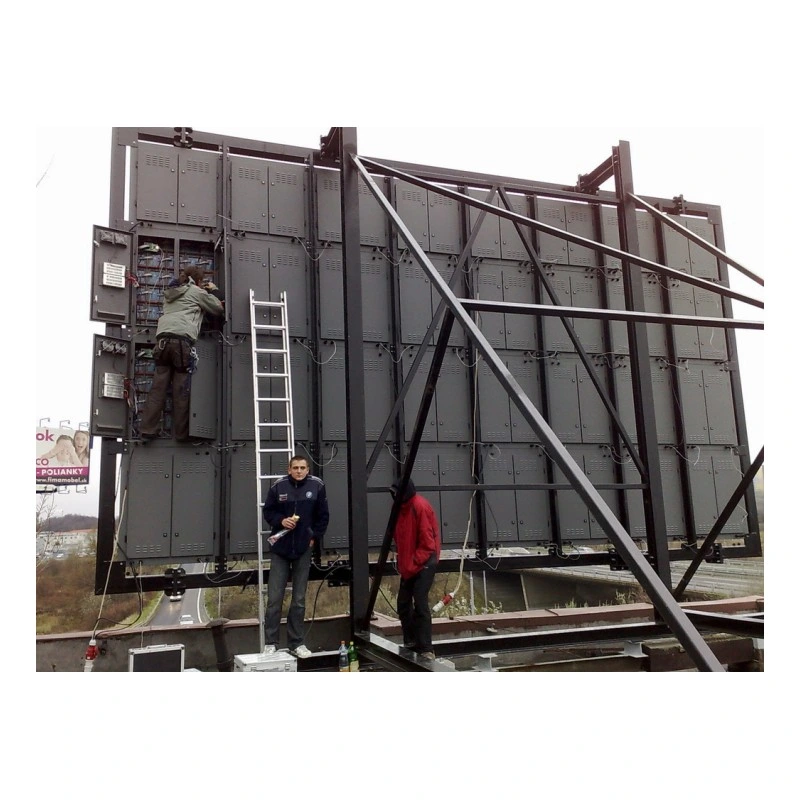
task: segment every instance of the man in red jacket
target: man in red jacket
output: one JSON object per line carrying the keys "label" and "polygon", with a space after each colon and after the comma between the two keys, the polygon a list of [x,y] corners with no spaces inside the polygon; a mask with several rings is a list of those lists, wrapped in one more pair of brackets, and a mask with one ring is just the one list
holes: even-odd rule
{"label": "man in red jacket", "polygon": [[[431,611],[428,600],[441,550],[441,542],[439,528],[435,513],[429,502],[417,494],[413,482],[409,480],[402,502],[394,531],[398,566],[401,577],[397,603],[405,647],[412,649],[424,658],[433,659]],[[394,483],[390,490],[394,499],[399,488],[399,483]]]}

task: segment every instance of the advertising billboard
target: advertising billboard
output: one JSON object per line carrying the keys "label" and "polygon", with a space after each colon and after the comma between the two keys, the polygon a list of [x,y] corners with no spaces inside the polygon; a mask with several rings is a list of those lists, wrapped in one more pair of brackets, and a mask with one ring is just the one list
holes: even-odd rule
{"label": "advertising billboard", "polygon": [[91,437],[87,430],[68,428],[36,427],[36,485],[46,484],[59,486],[66,485],[83,485],[89,483],[89,470]]}

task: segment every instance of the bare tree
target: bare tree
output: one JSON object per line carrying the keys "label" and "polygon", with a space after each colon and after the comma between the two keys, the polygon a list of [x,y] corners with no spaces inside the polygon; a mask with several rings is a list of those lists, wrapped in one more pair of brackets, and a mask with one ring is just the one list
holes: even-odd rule
{"label": "bare tree", "polygon": [[47,557],[52,550],[58,534],[49,531],[49,523],[56,510],[54,493],[37,493],[36,504],[36,566],[37,578],[47,563]]}

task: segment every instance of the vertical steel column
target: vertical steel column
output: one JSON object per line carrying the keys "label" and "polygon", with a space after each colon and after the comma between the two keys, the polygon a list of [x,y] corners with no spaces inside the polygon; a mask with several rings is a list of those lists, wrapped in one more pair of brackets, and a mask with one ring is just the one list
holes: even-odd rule
{"label": "vertical steel column", "polygon": [[[124,567],[112,568],[109,564],[114,555],[116,530],[115,497],[115,490],[117,471],[117,455],[122,452],[122,444],[115,439],[105,437],[101,437],[101,451],[95,572],[95,595],[101,594],[111,571],[115,579],[124,582]],[[118,128],[112,128],[109,210],[109,226],[113,228],[119,227],[124,219],[125,177],[125,146],[118,143]],[[120,327],[106,324],[105,335],[121,335]],[[132,364],[132,356],[128,355],[129,363]]]}
{"label": "vertical steel column", "polygon": [[[117,456],[121,451],[122,446],[117,440],[101,437],[101,453],[97,534],[95,568],[95,595],[101,594],[106,582],[115,549],[116,521],[115,506],[115,492]],[[124,579],[124,568],[120,567],[119,573],[114,576]],[[123,513],[127,515],[127,509],[123,509]]]}
{"label": "vertical steel column", "polygon": [[[223,346],[220,340],[218,364],[218,390],[220,399],[217,425],[218,459],[218,475],[220,495],[219,512],[219,535],[216,548],[215,569],[218,575],[227,571],[227,556],[231,533],[231,452],[229,446],[232,440],[231,418],[232,402],[232,376],[233,348]],[[229,146],[224,142],[220,145],[222,182],[219,213],[216,221],[219,232],[218,243],[221,243],[221,261],[218,279],[226,299],[232,296],[231,266],[229,262],[229,247],[228,240],[231,229],[231,167]],[[221,340],[225,339],[228,308],[222,318]],[[259,455],[255,452],[255,475],[259,472]],[[217,256],[216,245],[213,257],[216,265]]]}
{"label": "vertical steel column", "polygon": [[110,179],[109,214],[109,227],[116,228],[120,226],[124,218],[124,200],[126,188],[125,179],[126,147],[118,143],[118,128],[112,128]]}
{"label": "vertical steel column", "polygon": [[[651,375],[647,333],[645,324],[628,322],[627,327],[630,348],[635,417],[639,442],[639,451],[647,473],[644,477],[647,485],[643,492],[643,499],[648,548],[654,570],[667,588],[671,588],[671,580],[666,523]],[[621,140],[618,146],[612,148],[616,192],[619,203],[618,215],[621,250],[639,255],[638,234],[635,203],[631,196],[633,192],[632,168],[629,143]],[[622,264],[626,309],[637,311],[645,311],[641,266],[625,259]]]}
{"label": "vertical steel column", "polygon": [[[304,300],[309,310],[309,344],[313,353],[319,354],[321,350],[320,327],[320,302],[319,291],[320,277],[319,273],[321,261],[325,248],[318,248],[318,216],[316,155],[311,153],[308,163],[308,201],[307,205],[308,223],[308,244],[310,250],[308,280],[308,296]],[[321,465],[323,461],[320,457],[323,439],[321,386],[322,382],[319,369],[310,369],[310,384],[311,406],[309,413],[309,433],[308,438],[309,456],[318,458]],[[318,542],[315,546],[315,558],[322,553]],[[324,465],[317,474],[324,480]]]}
{"label": "vertical steel column", "polygon": [[358,171],[351,160],[357,153],[357,137],[355,128],[340,128],[341,205],[343,259],[343,285],[345,340],[345,369],[348,471],[348,508],[350,525],[349,554],[352,576],[350,591],[351,623],[357,631],[360,625],[368,626],[366,615],[369,592],[368,518],[366,458],[366,430],[364,384],[363,320],[362,299]]}
{"label": "vertical steel column", "polygon": [[[739,360],[735,330],[725,330],[728,359],[731,370],[731,384],[740,463],[740,468],[744,474],[751,468],[751,452],[745,424],[746,419]],[[745,538],[745,545],[749,554],[760,557],[763,553],[761,543],[754,483],[750,482],[744,494],[748,532]],[[717,246],[724,250],[725,246],[722,223],[714,219],[713,225]],[[725,261],[718,259],[720,281],[723,285],[730,286],[730,275]],[[723,316],[733,317],[732,301],[728,298],[721,297]],[[763,286],[763,281],[749,272],[744,272]]]}
{"label": "vertical steel column", "polygon": [[[687,406],[684,387],[681,378],[682,367],[679,366],[676,343],[676,330],[674,326],[667,326],[666,333],[667,362],[670,366],[670,377],[673,382],[672,405],[676,427],[676,443],[679,448],[675,450],[680,459],[678,467],[681,489],[681,498],[686,528],[686,542],[693,546],[697,540],[697,529],[694,512],[693,489],[689,467],[688,448],[686,433],[686,422],[684,410]],[[664,283],[659,276],[661,299],[665,313],[670,314],[675,313],[673,300],[668,277]],[[658,259],[666,264],[667,258],[663,224],[656,223],[656,236]]]}
{"label": "vertical steel column", "polygon": [[[615,482],[624,485],[627,481],[624,463],[621,456],[623,447],[627,447],[626,439],[616,427],[612,432],[614,447],[619,449],[620,457],[612,459]],[[632,494],[621,488],[617,493],[620,512],[619,517],[620,521],[633,538],[631,517],[629,504]],[[611,308],[606,266],[597,266],[597,272],[603,277],[598,280],[601,299],[601,307],[605,309]],[[611,404],[616,409],[620,409],[620,398],[616,381],[614,377],[614,365],[609,363],[608,372],[608,393]],[[611,360],[615,359],[611,322],[607,320],[601,321],[604,351],[610,354]],[[598,239],[602,237],[602,207],[596,203],[592,203],[592,218],[594,234]],[[610,157],[607,163],[610,171],[613,176],[613,162]],[[629,450],[632,458],[634,451]],[[639,452],[635,450],[637,459]]]}
{"label": "vertical steel column", "polygon": [[[391,332],[391,341],[390,346],[393,350],[391,361],[393,395],[397,398],[403,386],[402,359],[403,348],[401,320],[400,266],[401,262],[394,233],[384,216],[384,224],[388,230],[387,257],[390,272]],[[400,468],[405,456],[404,434],[406,421],[402,406],[397,404],[397,413],[390,414],[380,434],[367,464],[367,476],[369,477],[383,447],[390,427],[394,434],[393,452],[394,460],[393,468],[395,477],[399,478],[401,474]],[[392,205],[396,207],[397,181],[389,181],[388,190]]]}
{"label": "vertical steel column", "polygon": [[[482,450],[482,435],[483,426],[479,396],[479,359],[472,360],[471,354],[477,353],[467,336],[466,358],[472,364],[468,368],[468,374],[470,390],[470,408],[473,412],[471,421],[473,425],[470,457],[470,482],[475,483],[484,483],[484,458]],[[469,263],[471,268],[465,270],[464,281],[464,297],[475,298],[476,290],[472,268],[475,264],[472,255],[473,244],[486,216],[486,210],[481,210],[471,233],[468,225],[470,207],[459,201],[459,218],[462,236],[460,240],[465,243],[454,270],[454,275],[448,285],[455,287],[455,274],[462,271],[464,264]],[[475,519],[473,523],[473,530],[476,541],[476,558],[485,558],[488,552],[488,532],[486,520],[486,499],[483,491],[475,491],[474,498]],[[497,193],[497,186],[492,186],[486,198],[492,204]],[[461,186],[458,191],[466,196],[468,188]],[[468,503],[468,518],[473,499],[471,494]],[[440,306],[444,305],[443,297],[440,301]],[[469,541],[464,541],[465,548]]]}

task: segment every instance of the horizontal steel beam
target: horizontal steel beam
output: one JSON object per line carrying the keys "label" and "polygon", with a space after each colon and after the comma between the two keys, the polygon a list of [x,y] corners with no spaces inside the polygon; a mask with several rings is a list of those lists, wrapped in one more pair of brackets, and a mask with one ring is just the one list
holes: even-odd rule
{"label": "horizontal steel beam", "polygon": [[402,648],[393,642],[374,633],[364,635],[356,634],[355,643],[359,651],[369,660],[379,664],[393,671],[422,672],[454,672],[453,667],[428,659],[422,659],[406,648]]}
{"label": "horizontal steel beam", "polygon": [[763,616],[742,615],[738,616],[686,609],[686,614],[698,628],[720,632],[745,635],[754,638],[764,638],[764,621]]}
{"label": "horizontal steel beam", "polygon": [[[563,483],[527,483],[505,484],[486,484],[482,483],[466,484],[430,485],[415,484],[417,491],[425,492],[487,491],[520,490],[569,490],[573,488],[571,484]],[[595,488],[599,490],[640,489],[645,488],[646,484],[642,483],[594,483]],[[389,487],[367,487],[367,493],[389,493]]]}
{"label": "horizontal steel beam", "polygon": [[[635,642],[671,635],[669,627],[664,622],[647,622],[516,633],[479,635],[449,639],[437,639],[433,644],[438,658],[458,657],[491,653],[509,653],[590,645]],[[409,671],[453,671],[449,666],[420,659],[406,649],[372,632],[368,637],[358,636],[357,647],[366,657],[392,670]],[[686,613],[697,620],[699,626],[706,629],[745,635],[754,638],[763,638],[763,620],[745,617],[736,618],[712,613],[688,611]],[[492,620],[487,619],[487,627]]]}
{"label": "horizontal steel beam", "polygon": [[475,637],[436,640],[435,649],[437,656],[449,656],[472,655],[490,652],[512,652],[529,649],[552,648],[585,644],[633,641],[670,635],[670,629],[664,622],[647,622],[608,626],[594,626],[556,630],[474,636]]}
{"label": "horizontal steel beam", "polygon": [[564,317],[654,323],[681,326],[685,325],[737,329],[763,330],[765,326],[763,321],[755,320],[740,320],[722,317],[706,317],[606,309],[535,304],[528,304],[499,301],[463,299],[462,304],[467,310],[500,313],[553,317]]}

